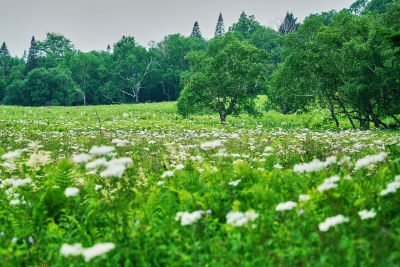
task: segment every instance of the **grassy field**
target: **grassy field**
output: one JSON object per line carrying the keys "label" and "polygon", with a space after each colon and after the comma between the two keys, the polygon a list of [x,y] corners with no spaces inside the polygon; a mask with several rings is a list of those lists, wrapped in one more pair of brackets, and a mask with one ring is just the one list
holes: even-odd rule
{"label": "grassy field", "polygon": [[[316,111],[309,114],[283,116],[272,111],[255,118],[247,116],[229,117],[227,125],[220,126],[218,116],[207,114],[194,116],[184,119],[176,114],[175,103],[165,103],[85,107],[52,107],[30,108],[1,106],[0,114],[0,266],[278,266],[396,266],[400,265],[400,138],[399,131],[358,131],[347,129],[337,131],[325,111]],[[262,110],[261,99],[258,108]]]}

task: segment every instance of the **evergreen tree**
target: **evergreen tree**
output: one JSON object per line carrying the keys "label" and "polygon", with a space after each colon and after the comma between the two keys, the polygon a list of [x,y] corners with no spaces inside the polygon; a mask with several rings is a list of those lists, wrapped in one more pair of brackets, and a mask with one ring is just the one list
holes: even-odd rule
{"label": "evergreen tree", "polygon": [[295,19],[293,13],[290,13],[288,11],[284,19],[284,20],[280,26],[278,32],[282,35],[288,34],[297,30],[299,23],[296,23],[297,19],[296,17]]}
{"label": "evergreen tree", "polygon": [[191,37],[194,37],[203,38],[201,33],[200,30],[198,22],[196,21],[194,24],[193,29],[191,35]]}
{"label": "evergreen tree", "polygon": [[5,42],[4,41],[0,49],[0,56],[5,56],[9,57],[11,56],[8,50]]}
{"label": "evergreen tree", "polygon": [[110,53],[111,52],[111,48],[109,44],[107,46],[107,52]]}
{"label": "evergreen tree", "polygon": [[31,43],[28,54],[26,67],[25,69],[25,73],[27,73],[32,70],[38,67],[38,45],[36,41],[34,35],[31,40]]}
{"label": "evergreen tree", "polygon": [[218,21],[216,27],[215,33],[215,37],[219,36],[223,36],[225,35],[225,31],[223,18],[221,12],[219,15]]}
{"label": "evergreen tree", "polygon": [[229,29],[229,31],[234,32],[236,37],[240,40],[250,40],[255,31],[260,27],[260,25],[258,21],[256,21],[255,17],[252,15],[248,17],[246,13],[243,11],[240,16],[238,22],[233,24]]}

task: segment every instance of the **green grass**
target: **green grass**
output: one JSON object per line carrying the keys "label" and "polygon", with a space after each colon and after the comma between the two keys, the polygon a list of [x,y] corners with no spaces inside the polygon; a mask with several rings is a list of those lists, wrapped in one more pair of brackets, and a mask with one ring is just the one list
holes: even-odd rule
{"label": "green grass", "polygon": [[[229,118],[226,126],[220,126],[218,117],[212,114],[194,115],[185,120],[176,114],[175,102],[164,103],[108,106],[27,108],[2,106],[0,110],[0,156],[12,151],[22,150],[20,158],[0,160],[0,182],[16,177],[33,180],[29,184],[15,188],[5,182],[0,189],[0,266],[141,266],[291,266],[295,265],[320,266],[398,266],[400,262],[400,191],[381,196],[380,192],[400,174],[399,131],[354,131],[345,126],[345,130],[338,131],[326,112],[319,110],[306,114],[283,115],[273,112],[263,112],[262,116],[255,118],[244,115]],[[87,152],[95,145],[113,146],[115,150],[111,154],[94,156],[89,162],[102,157],[109,161],[113,158],[130,158],[132,161],[120,177],[103,177],[99,175],[107,168],[100,166],[93,170],[85,168],[85,163],[74,163],[73,156]],[[84,249],[103,242],[112,242],[115,248],[86,262],[83,256],[62,256],[61,245],[81,243]],[[337,161],[316,171],[304,173],[294,172],[295,165],[318,159],[323,161],[332,156],[337,156]],[[227,215],[233,211],[255,211],[259,216],[241,227],[227,223]],[[354,166],[357,160],[382,152],[388,153],[383,160],[359,169]],[[327,231],[320,231],[319,226],[326,219],[340,214],[350,221],[332,227]],[[194,222],[184,226],[176,217],[178,212],[193,212],[204,211]],[[325,179],[336,175],[340,177],[337,187],[321,192],[317,189]],[[49,158],[36,168],[31,164],[42,151],[49,151]],[[277,204],[288,201],[296,202],[297,206],[291,210],[276,211]],[[376,217],[361,221],[358,211],[374,209]],[[200,149],[201,144],[220,139],[221,145],[209,150]],[[64,192],[67,187],[79,188],[77,196],[67,197]],[[118,147],[111,142],[116,139],[127,140],[126,145]],[[304,193],[311,197],[308,201],[300,202],[298,197]],[[40,143],[43,147],[32,147],[32,141]],[[258,104],[259,111],[263,111],[261,98]],[[165,175],[167,171],[174,171],[172,176]],[[22,203],[12,205],[14,199]]]}

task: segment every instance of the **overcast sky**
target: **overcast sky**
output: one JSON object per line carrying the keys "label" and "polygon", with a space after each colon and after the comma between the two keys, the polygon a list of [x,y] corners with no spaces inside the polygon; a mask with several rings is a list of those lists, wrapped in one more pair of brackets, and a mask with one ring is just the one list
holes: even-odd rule
{"label": "overcast sky", "polygon": [[263,25],[277,28],[279,20],[283,18],[287,11],[293,12],[300,22],[311,13],[318,13],[332,9],[339,10],[349,7],[355,0],[231,0],[0,0],[0,42],[5,41],[9,50],[12,55],[21,56],[24,50],[28,50],[33,34],[37,40],[44,40],[46,32],[61,33],[73,42],[76,48],[83,51],[98,50],[105,50],[108,44],[112,45],[124,35],[134,36],[137,42],[145,46],[151,41],[159,41],[169,34],[180,33],[186,36],[190,35],[194,21],[198,20],[203,37],[212,39],[219,13],[222,12],[226,31],[237,20],[243,10],[249,15],[255,15],[256,19]]}

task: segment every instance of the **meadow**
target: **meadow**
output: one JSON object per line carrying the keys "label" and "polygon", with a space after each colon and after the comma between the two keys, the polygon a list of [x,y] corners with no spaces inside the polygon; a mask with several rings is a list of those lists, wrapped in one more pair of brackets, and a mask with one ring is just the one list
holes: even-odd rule
{"label": "meadow", "polygon": [[264,115],[254,118],[246,115],[228,117],[226,125],[220,125],[218,116],[205,113],[183,118],[177,115],[175,102],[147,104],[74,107],[40,107],[36,108],[0,106],[0,266],[291,266],[400,266],[400,135],[398,131],[338,129],[325,111],[315,111],[309,114],[287,115],[263,111],[262,105],[257,106]]}

